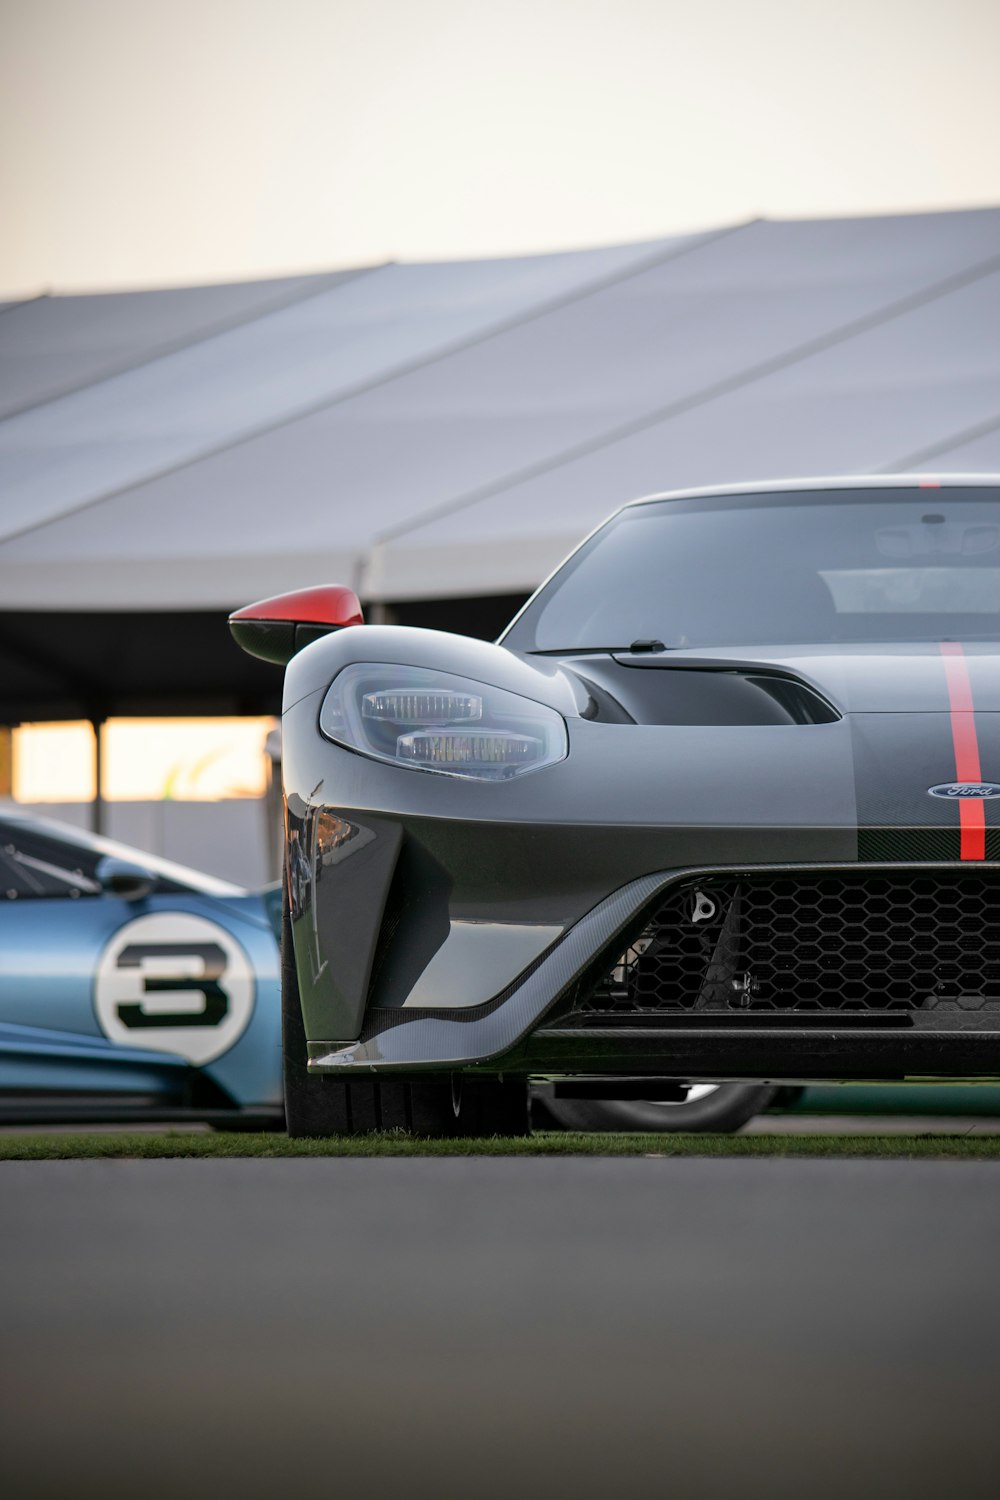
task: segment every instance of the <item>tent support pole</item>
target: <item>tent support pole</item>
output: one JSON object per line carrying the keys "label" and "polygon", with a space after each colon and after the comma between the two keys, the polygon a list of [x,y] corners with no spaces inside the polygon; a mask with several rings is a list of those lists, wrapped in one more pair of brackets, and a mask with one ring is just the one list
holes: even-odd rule
{"label": "tent support pole", "polygon": [[375,602],[365,605],[365,615],[369,624],[396,624],[395,612],[390,605],[379,602]]}
{"label": "tent support pole", "polygon": [[90,722],[94,735],[94,767],[95,789],[94,796],[91,806],[91,816],[90,820],[91,832],[100,835],[106,831],[105,804],[102,795],[103,757],[102,732],[104,721],[102,717],[92,717]]}

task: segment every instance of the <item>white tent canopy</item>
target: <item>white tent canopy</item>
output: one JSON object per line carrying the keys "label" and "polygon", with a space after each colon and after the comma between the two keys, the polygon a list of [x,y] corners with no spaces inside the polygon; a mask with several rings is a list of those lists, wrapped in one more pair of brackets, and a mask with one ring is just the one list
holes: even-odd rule
{"label": "white tent canopy", "polygon": [[695,484],[828,472],[1000,469],[1000,210],[851,220],[763,222],[648,245],[504,261],[398,266],[251,286],[36,300],[0,312],[0,609],[215,609],[318,580],[353,582],[368,600],[434,599],[526,591],[603,515],[634,495]]}

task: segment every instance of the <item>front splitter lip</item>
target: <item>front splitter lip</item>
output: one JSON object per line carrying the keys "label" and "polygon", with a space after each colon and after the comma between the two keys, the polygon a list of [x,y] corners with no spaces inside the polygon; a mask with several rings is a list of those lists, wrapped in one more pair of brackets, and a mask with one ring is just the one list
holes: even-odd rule
{"label": "front splitter lip", "polygon": [[[677,881],[724,875],[842,873],[860,874],[915,870],[911,863],[839,863],[686,867],[648,874],[624,885],[595,906],[560,939],[506,1000],[496,1006],[482,1006],[462,1017],[452,1012],[404,1019],[401,1012],[393,1013],[392,1022],[349,1044],[309,1042],[309,1073],[343,1075],[350,1071],[385,1073],[458,1069],[502,1062],[533,1030],[602,952],[611,948],[656,898]],[[968,862],[921,862],[919,873],[950,872],[971,873]],[[995,867],[976,864],[971,874]],[[522,1071],[512,1057],[512,1071]]]}

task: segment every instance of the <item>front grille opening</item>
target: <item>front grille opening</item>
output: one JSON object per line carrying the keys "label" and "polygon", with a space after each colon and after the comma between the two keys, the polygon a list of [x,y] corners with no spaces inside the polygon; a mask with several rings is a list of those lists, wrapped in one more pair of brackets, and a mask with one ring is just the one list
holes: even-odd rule
{"label": "front grille opening", "polygon": [[792,874],[738,878],[710,877],[674,886],[650,921],[596,988],[573,1002],[574,1014],[674,1016],[751,1016],[775,1012],[852,1013],[979,1010],[1000,1005],[1000,882],[987,876],[925,874],[908,875]]}

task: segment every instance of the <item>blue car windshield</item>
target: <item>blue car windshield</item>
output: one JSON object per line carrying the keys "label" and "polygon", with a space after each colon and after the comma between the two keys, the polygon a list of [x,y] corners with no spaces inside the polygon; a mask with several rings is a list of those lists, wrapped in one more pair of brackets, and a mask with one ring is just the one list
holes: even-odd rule
{"label": "blue car windshield", "polygon": [[661,643],[668,649],[748,646],[1000,639],[1000,490],[997,486],[799,491],[657,501],[627,507],[593,535],[528,605],[503,638],[511,649],[530,652],[629,648],[634,642]]}
{"label": "blue car windshield", "polygon": [[95,874],[100,857],[111,856],[142,866],[167,886],[221,898],[244,895],[246,890],[240,886],[97,835],[93,835],[56,821],[5,809],[0,820],[0,874],[19,875],[26,884],[23,894],[95,894],[99,889]]}

